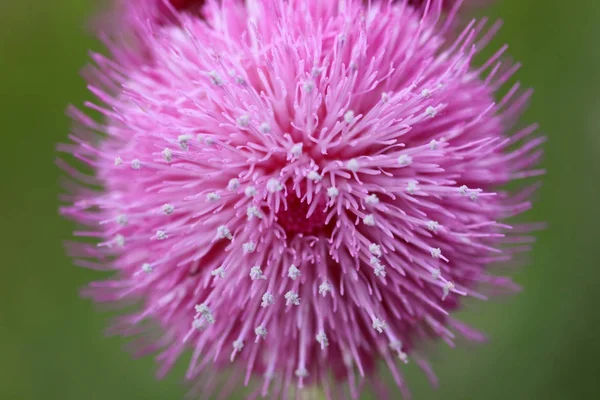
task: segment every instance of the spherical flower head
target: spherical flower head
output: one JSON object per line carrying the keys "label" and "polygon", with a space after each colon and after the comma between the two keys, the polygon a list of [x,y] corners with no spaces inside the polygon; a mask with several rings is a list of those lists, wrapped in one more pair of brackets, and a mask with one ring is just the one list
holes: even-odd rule
{"label": "spherical flower head", "polygon": [[511,128],[530,93],[515,86],[495,102],[495,93],[517,69],[500,63],[503,48],[481,67],[472,67],[476,41],[487,36],[483,24],[470,24],[454,42],[445,41],[449,24],[435,12],[426,15],[404,2],[366,5],[361,1],[268,0],[208,5],[207,21],[183,14],[179,30],[167,26],[149,40],[153,64],[129,72],[104,62],[102,74],[123,90],[114,97],[100,87],[90,86],[102,104],[89,106],[103,113],[106,121],[97,124],[77,110],[71,114],[89,130],[77,129],[72,144],[60,147],[95,170],[91,178],[65,165],[65,169],[86,186],[72,193],[62,213],[89,227],[77,233],[99,239],[98,246],[82,245],[70,248],[80,265],[117,271],[113,280],[92,284],[84,293],[99,302],[140,302],[138,311],[119,319],[114,331],[124,334],[143,333],[143,321],[152,320],[164,334],[154,343],[140,338],[141,354],[160,349],[161,375],[167,372],[185,350],[193,351],[186,377],[197,382],[207,399],[224,369],[239,371],[240,383],[256,385],[259,394],[287,399],[296,387],[321,386],[329,398],[347,398],[344,391],[331,390],[328,383],[333,376],[356,399],[364,381],[377,386],[376,367],[383,359],[406,395],[399,365],[412,360],[431,376],[430,367],[415,345],[421,341],[440,339],[452,345],[457,334],[480,341],[481,335],[450,316],[465,296],[477,297],[515,289],[509,278],[491,275],[488,265],[509,259],[528,244],[527,226],[510,228],[503,220],[529,209],[531,188],[515,194],[503,189],[508,182],[537,175],[542,139],[534,136],[535,126],[512,133]]}

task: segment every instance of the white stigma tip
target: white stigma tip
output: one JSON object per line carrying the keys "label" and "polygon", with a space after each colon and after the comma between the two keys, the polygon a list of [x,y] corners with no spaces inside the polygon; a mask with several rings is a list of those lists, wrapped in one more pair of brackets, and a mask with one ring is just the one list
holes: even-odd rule
{"label": "white stigma tip", "polygon": [[299,378],[304,378],[308,376],[308,371],[305,369],[307,368],[299,368],[295,370],[295,375]]}
{"label": "white stigma tip", "polygon": [[382,278],[386,277],[386,275],[385,266],[381,264],[380,260],[378,257],[375,256],[371,257],[370,262],[374,267],[374,274],[378,277]]}
{"label": "white stigma tip", "polygon": [[208,323],[210,324],[214,324],[215,320],[212,314],[208,313],[210,314],[207,314],[203,315],[203,319]]}
{"label": "white stigma tip", "polygon": [[324,297],[329,293],[332,292],[332,287],[330,283],[326,281],[325,281],[319,285],[319,294]]}
{"label": "white stigma tip", "polygon": [[271,128],[270,124],[266,122],[264,122],[259,125],[259,131],[264,134],[271,132],[272,129]]}
{"label": "white stigma tip", "polygon": [[231,232],[227,226],[223,225],[222,225],[217,228],[217,238],[222,239],[226,238],[230,240],[234,239],[231,233]]}
{"label": "white stigma tip", "polygon": [[462,186],[458,188],[458,190],[461,195],[466,196],[469,190],[469,189],[466,185],[462,185]]}
{"label": "white stigma tip", "polygon": [[354,159],[350,159],[347,163],[347,168],[352,171],[355,172],[356,172],[359,170],[360,166],[358,160]]}
{"label": "white stigma tip", "polygon": [[123,214],[117,216],[116,221],[119,225],[124,226],[126,226],[128,223],[128,219],[127,215]]}
{"label": "white stigma tip", "polygon": [[131,161],[131,168],[135,170],[140,170],[142,165],[140,160],[139,159],[135,159]]}
{"label": "white stigma tip", "polygon": [[217,193],[215,192],[211,192],[206,195],[206,200],[210,202],[214,202],[220,200],[221,196]]}
{"label": "white stigma tip", "polygon": [[319,344],[320,342],[321,348],[323,351],[329,344],[328,339],[325,333],[323,332],[321,332],[316,335],[316,339]]}
{"label": "white stigma tip", "polygon": [[293,291],[289,291],[284,295],[286,302],[286,306],[290,306],[292,305],[299,306],[300,304],[300,298],[298,294]]}
{"label": "white stigma tip", "polygon": [[311,74],[313,77],[317,77],[320,76],[324,69],[323,67],[318,67],[316,66],[312,68]]}
{"label": "white stigma tip", "polygon": [[407,354],[402,351],[402,342],[398,340],[397,340],[390,343],[390,348],[398,353],[398,356],[403,363],[408,363],[408,358]]}
{"label": "white stigma tip", "polygon": [[235,80],[238,85],[244,85],[246,84],[246,80],[241,76],[239,76],[239,75],[235,77]]}
{"label": "white stigma tip", "polygon": [[431,140],[429,144],[429,148],[432,150],[436,150],[438,146],[438,142],[434,139],[432,140]]}
{"label": "white stigma tip", "polygon": [[344,115],[344,121],[349,124],[352,124],[355,120],[355,115],[353,111],[352,110],[348,110]]}
{"label": "white stigma tip", "polygon": [[370,253],[377,257],[381,257],[382,255],[381,246],[374,243],[372,243],[369,245],[369,249]]}
{"label": "white stigma tip", "polygon": [[371,205],[371,206],[379,204],[380,201],[377,195],[375,194],[371,194],[367,196],[366,195],[365,201],[367,205]]}
{"label": "white stigma tip", "polygon": [[437,113],[437,111],[434,107],[430,106],[426,108],[426,115],[431,118],[435,117]]}
{"label": "white stigma tip", "polygon": [[304,92],[309,93],[311,93],[314,89],[314,83],[311,81],[307,81],[303,83],[303,88]]}
{"label": "white stigma tip", "polygon": [[412,181],[408,183],[406,187],[407,192],[412,195],[418,190],[418,183],[414,181]]}
{"label": "white stigma tip", "polygon": [[386,92],[385,92],[381,94],[381,100],[385,103],[387,103],[390,99],[390,95]]}
{"label": "white stigma tip", "polygon": [[427,222],[427,229],[435,233],[439,228],[439,223],[436,221],[431,220]]}
{"label": "white stigma tip", "polygon": [[312,181],[319,181],[323,178],[322,177],[318,172],[314,171],[310,171],[307,175],[307,178]]}
{"label": "white stigma tip", "polygon": [[245,243],[242,245],[243,253],[246,254],[253,253],[256,249],[256,245],[254,242],[250,241],[250,242]]}
{"label": "white stigma tip", "polygon": [[256,196],[258,192],[257,192],[256,188],[252,186],[249,186],[245,188],[244,193],[247,197],[252,197]]}
{"label": "white stigma tip", "polygon": [[196,313],[200,314],[200,315],[204,321],[210,324],[214,324],[215,320],[209,307],[204,303],[195,306],[195,309]]}
{"label": "white stigma tip", "polygon": [[171,149],[167,148],[165,148],[162,152],[163,159],[168,163],[170,163],[172,160],[172,153]]}
{"label": "white stigma tip", "polygon": [[375,226],[376,224],[375,219],[373,214],[367,214],[363,219],[363,223],[366,225],[371,226]]}
{"label": "white stigma tip", "polygon": [[440,278],[441,274],[441,271],[439,269],[435,269],[432,273],[432,277],[436,280]]}
{"label": "white stigma tip", "polygon": [[455,289],[455,285],[451,282],[447,282],[443,287],[443,293],[442,300],[445,301],[448,296],[452,290],[453,291]]}
{"label": "white stigma tip", "polygon": [[114,241],[119,247],[124,247],[126,243],[125,237],[124,236],[119,234],[115,236]]}
{"label": "white stigma tip", "polygon": [[436,259],[440,258],[441,254],[441,249],[439,248],[433,248],[431,249],[430,250],[431,256],[435,259]]}
{"label": "white stigma tip", "polygon": [[390,342],[389,346],[392,350],[397,351],[403,350],[402,349],[402,345],[403,347],[402,341],[398,340],[394,340]]}
{"label": "white stigma tip", "polygon": [[232,178],[228,183],[228,187],[227,185],[228,190],[233,191],[235,191],[239,188],[240,184],[239,180],[236,178]]}
{"label": "white stigma tip", "polygon": [[233,342],[233,347],[235,350],[236,351],[240,351],[242,350],[244,346],[244,342],[240,339],[238,339]]}
{"label": "white stigma tip", "polygon": [[215,277],[224,278],[225,276],[225,270],[223,266],[221,266],[211,271],[211,275]]}
{"label": "white stigma tip", "polygon": [[256,336],[261,337],[264,339],[267,335],[268,332],[267,329],[263,326],[262,325],[255,328],[255,332]]}
{"label": "white stigma tip", "polygon": [[247,217],[248,221],[252,220],[254,218],[262,219],[263,216],[262,215],[258,207],[254,205],[247,207]]}
{"label": "white stigma tip", "polygon": [[289,153],[292,159],[297,159],[302,155],[303,151],[303,143],[297,143],[293,145],[290,150]]}
{"label": "white stigma tip", "polygon": [[200,319],[194,319],[192,322],[192,327],[196,330],[200,331],[204,330],[205,326],[204,320]]}
{"label": "white stigma tip", "polygon": [[114,160],[114,165],[117,166],[122,165],[123,163],[123,161],[121,157],[116,157]]}
{"label": "white stigma tip", "polygon": [[335,187],[329,187],[327,190],[327,196],[331,198],[332,199],[336,198],[339,194],[339,190]]}
{"label": "white stigma tip", "polygon": [[165,215],[169,215],[173,213],[175,209],[175,208],[173,205],[169,204],[164,204],[162,207],[162,211]]}
{"label": "white stigma tip", "polygon": [[185,151],[189,150],[188,149],[188,143],[192,138],[192,136],[190,135],[181,135],[179,136],[178,137],[178,143],[181,149]]}
{"label": "white stigma tip", "polygon": [[385,278],[387,274],[385,268],[385,266],[381,264],[376,264],[374,268],[374,273],[377,277],[381,278]]}
{"label": "white stigma tip", "polygon": [[399,353],[398,351],[398,356],[401,361],[405,364],[408,364],[408,355],[405,353],[400,351]]}
{"label": "white stigma tip", "polygon": [[381,320],[377,318],[376,317],[373,321],[372,326],[378,333],[383,333],[383,332],[387,327],[387,326],[386,322]]}
{"label": "white stigma tip", "polygon": [[411,156],[409,155],[403,154],[399,156],[397,160],[400,167],[406,167],[412,164],[413,160]]}
{"label": "white stigma tip", "polygon": [[152,265],[148,263],[144,263],[142,266],[142,271],[148,274],[154,271],[154,267]]}
{"label": "white stigma tip", "polygon": [[480,189],[473,189],[468,192],[468,196],[470,200],[475,201],[478,199],[479,193],[482,190]]}
{"label": "white stigma tip", "polygon": [[168,238],[168,236],[166,232],[162,230],[158,230],[156,233],[156,238],[159,240],[164,240]]}
{"label": "white stigma tip", "polygon": [[206,136],[204,139],[204,143],[209,146],[213,145],[215,142],[214,138],[210,136]]}
{"label": "white stigma tip", "polygon": [[268,292],[267,292],[263,294],[262,298],[261,307],[267,307],[273,304],[274,304],[274,298],[272,294]]}
{"label": "white stigma tip", "polygon": [[223,85],[223,81],[221,77],[217,72],[213,70],[208,73],[208,75],[212,83],[217,86],[221,86]]}
{"label": "white stigma tip", "polygon": [[431,95],[431,91],[427,89],[423,89],[421,92],[421,97],[426,98],[430,97]]}
{"label": "white stigma tip", "polygon": [[237,119],[237,122],[240,127],[244,127],[244,128],[248,126],[250,121],[250,116],[246,114],[241,116]]}
{"label": "white stigma tip", "polygon": [[211,312],[208,306],[204,303],[203,303],[195,306],[195,310],[198,314],[202,314],[202,315],[206,314],[210,314]]}
{"label": "white stigma tip", "polygon": [[265,279],[267,278],[263,273],[261,266],[257,265],[256,265],[252,267],[250,271],[250,277],[253,281],[261,279]]}
{"label": "white stigma tip", "polygon": [[268,180],[267,185],[267,190],[272,193],[279,192],[283,190],[283,185],[277,180],[278,179],[272,178]]}
{"label": "white stigma tip", "polygon": [[288,273],[288,277],[293,280],[296,280],[301,274],[300,270],[293,264],[289,267]]}

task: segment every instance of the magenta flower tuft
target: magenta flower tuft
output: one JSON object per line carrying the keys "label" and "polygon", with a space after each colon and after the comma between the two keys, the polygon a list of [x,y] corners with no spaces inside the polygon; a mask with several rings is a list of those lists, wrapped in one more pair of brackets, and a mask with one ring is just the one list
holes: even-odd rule
{"label": "magenta flower tuft", "polygon": [[508,226],[503,220],[527,211],[535,185],[514,194],[502,189],[509,182],[542,174],[536,167],[542,154],[535,124],[508,135],[531,93],[515,85],[495,103],[494,94],[519,68],[500,64],[504,47],[479,68],[470,62],[497,28],[484,31],[484,23],[470,23],[452,44],[444,40],[453,21],[441,18],[438,6],[426,15],[403,2],[366,5],[360,0],[325,2],[318,0],[239,1],[208,2],[204,19],[181,13],[179,26],[147,25],[152,63],[132,70],[97,54],[98,84],[89,85],[101,104],[86,104],[106,117],[98,124],[77,110],[70,112],[81,125],[61,148],[95,171],[90,177],[61,162],[66,171],[82,185],[72,186],[62,213],[87,227],[75,235],[94,238],[98,245],[76,244],[68,247],[80,266],[117,272],[114,279],[90,284],[84,294],[99,302],[138,304],[137,311],[117,319],[113,332],[136,336],[137,354],[157,353],[162,377],[186,350],[193,352],[186,377],[202,387],[202,398],[211,398],[225,369],[235,371],[229,382],[252,383],[254,394],[288,399],[297,388],[319,386],[329,398],[356,398],[365,382],[386,394],[376,372],[379,360],[386,362],[403,394],[408,395],[398,364],[414,361],[434,380],[430,367],[416,345],[439,338],[452,346],[456,333],[477,341],[483,336],[450,316],[466,295],[479,298],[516,289],[509,278],[492,275],[488,267],[528,248],[530,226]]}

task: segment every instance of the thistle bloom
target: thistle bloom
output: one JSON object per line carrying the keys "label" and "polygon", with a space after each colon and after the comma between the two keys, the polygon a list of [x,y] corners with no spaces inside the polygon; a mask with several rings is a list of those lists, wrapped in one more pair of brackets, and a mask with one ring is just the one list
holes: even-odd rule
{"label": "thistle bloom", "polygon": [[491,36],[484,23],[470,23],[453,43],[444,40],[452,23],[434,11],[425,15],[406,3],[304,0],[225,1],[208,3],[205,19],[182,13],[179,26],[146,25],[151,64],[131,70],[98,55],[98,84],[89,85],[101,104],[87,104],[106,118],[99,124],[75,109],[70,112],[81,125],[61,149],[93,169],[93,177],[60,163],[81,185],[73,185],[61,213],[88,227],[75,234],[97,239],[98,245],[75,244],[68,247],[80,266],[117,272],[113,280],[92,283],[84,293],[98,302],[137,304],[137,311],[117,319],[113,332],[135,337],[138,354],[157,353],[162,377],[186,350],[193,352],[186,377],[197,382],[205,398],[210,398],[225,370],[233,371],[234,378],[255,388],[254,394],[289,399],[298,388],[319,386],[329,398],[356,398],[365,382],[386,394],[376,372],[380,359],[388,365],[401,392],[408,394],[398,365],[413,360],[434,380],[430,367],[415,345],[438,338],[452,346],[456,333],[477,341],[483,336],[450,316],[465,296],[484,298],[484,292],[507,292],[516,288],[509,278],[492,275],[488,267],[526,249],[528,226],[509,227],[503,220],[528,210],[534,185],[514,194],[502,189],[510,181],[537,176],[543,138],[534,136],[536,125],[509,134],[530,93],[515,85],[496,103],[493,97],[519,67],[500,64],[504,47],[479,68],[470,62]]}

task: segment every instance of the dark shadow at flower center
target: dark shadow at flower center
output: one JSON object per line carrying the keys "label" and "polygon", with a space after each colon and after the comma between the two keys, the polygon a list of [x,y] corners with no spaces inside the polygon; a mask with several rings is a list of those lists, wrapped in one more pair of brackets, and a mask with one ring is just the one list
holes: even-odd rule
{"label": "dark shadow at flower center", "polygon": [[282,209],[277,213],[278,223],[283,227],[287,234],[324,235],[330,235],[334,222],[333,218],[327,225],[326,220],[327,213],[324,213],[325,203],[320,201],[315,210],[311,215],[307,217],[309,211],[311,206],[306,202],[297,197],[295,192],[289,191],[286,199],[288,207],[286,211]]}

